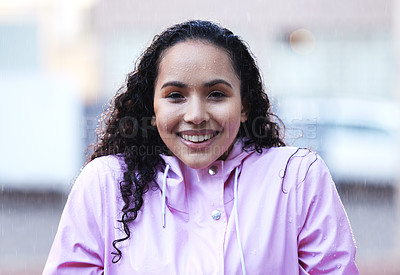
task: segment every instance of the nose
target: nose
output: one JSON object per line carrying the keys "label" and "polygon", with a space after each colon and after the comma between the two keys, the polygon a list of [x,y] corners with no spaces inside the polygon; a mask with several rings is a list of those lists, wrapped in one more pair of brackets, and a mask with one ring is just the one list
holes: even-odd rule
{"label": "nose", "polygon": [[188,123],[192,123],[198,125],[209,120],[210,117],[207,108],[207,103],[202,99],[198,97],[192,97],[186,105],[184,117],[184,121]]}

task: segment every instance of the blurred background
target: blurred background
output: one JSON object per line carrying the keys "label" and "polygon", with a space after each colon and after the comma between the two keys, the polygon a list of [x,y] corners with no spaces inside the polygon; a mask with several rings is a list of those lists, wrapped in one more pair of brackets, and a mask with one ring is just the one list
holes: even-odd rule
{"label": "blurred background", "polygon": [[86,146],[94,140],[96,127],[102,111],[116,91],[123,85],[126,74],[134,68],[135,61],[154,36],[170,25],[189,19],[204,19],[216,21],[227,27],[247,41],[258,61],[274,110],[286,124],[286,141],[291,145],[310,148],[322,155],[332,173],[350,220],[358,246],[357,262],[362,274],[400,274],[400,217],[399,213],[400,143],[400,2],[393,0],[302,0],[197,1],[75,0],[0,0],[0,274],[41,274],[70,188],[84,163]]}

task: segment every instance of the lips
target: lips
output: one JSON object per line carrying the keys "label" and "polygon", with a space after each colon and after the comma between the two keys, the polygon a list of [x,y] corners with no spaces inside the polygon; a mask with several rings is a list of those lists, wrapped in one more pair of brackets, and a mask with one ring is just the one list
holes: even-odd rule
{"label": "lips", "polygon": [[207,131],[203,133],[201,132],[197,133],[192,131],[185,131],[177,134],[183,139],[190,142],[197,143],[201,143],[207,141],[211,139],[219,133],[218,131]]}

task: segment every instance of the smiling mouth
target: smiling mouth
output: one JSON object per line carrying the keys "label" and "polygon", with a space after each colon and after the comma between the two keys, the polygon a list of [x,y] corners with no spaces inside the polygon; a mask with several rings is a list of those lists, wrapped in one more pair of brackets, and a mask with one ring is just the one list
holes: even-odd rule
{"label": "smiling mouth", "polygon": [[219,133],[220,132],[216,132],[214,133],[202,135],[195,135],[179,134],[180,137],[187,141],[189,141],[195,143],[200,143],[211,139]]}

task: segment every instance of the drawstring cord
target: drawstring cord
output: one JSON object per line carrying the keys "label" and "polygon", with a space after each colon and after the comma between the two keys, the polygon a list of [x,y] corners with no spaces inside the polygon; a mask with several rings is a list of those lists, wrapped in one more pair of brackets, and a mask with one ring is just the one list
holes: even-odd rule
{"label": "drawstring cord", "polygon": [[238,183],[237,183],[239,171],[238,167],[237,166],[235,170],[234,187],[234,214],[235,218],[236,232],[239,249],[241,262],[242,270],[242,274],[245,275],[246,275],[245,264],[244,259],[244,255],[241,243],[239,228],[238,215],[238,210],[237,206],[238,202],[238,196],[237,191],[238,187]]}
{"label": "drawstring cord", "polygon": [[162,194],[162,210],[161,208],[162,216],[162,227],[165,228],[166,226],[166,218],[165,214],[166,210],[166,186],[167,176],[170,166],[171,165],[167,164],[165,169],[163,177]]}

